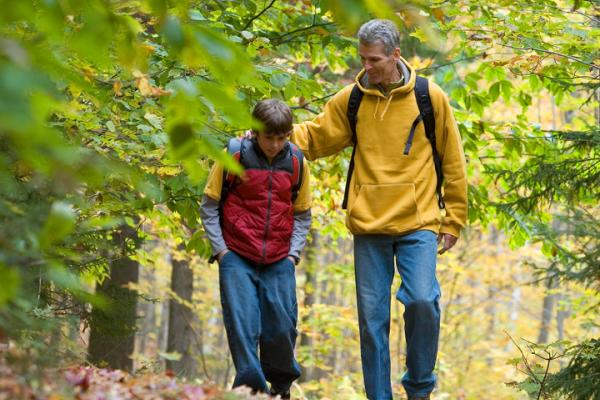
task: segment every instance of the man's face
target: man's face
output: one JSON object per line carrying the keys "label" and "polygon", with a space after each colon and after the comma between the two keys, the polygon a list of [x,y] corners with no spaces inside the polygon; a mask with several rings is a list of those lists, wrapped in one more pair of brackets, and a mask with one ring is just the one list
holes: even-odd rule
{"label": "man's face", "polygon": [[397,70],[397,62],[400,56],[400,51],[397,47],[390,55],[386,54],[384,45],[380,42],[370,44],[362,43],[359,44],[359,53],[361,60],[361,62],[367,73],[370,84],[388,84],[400,78]]}
{"label": "man's face", "polygon": [[281,151],[287,142],[291,133],[289,132],[283,134],[279,133],[275,133],[257,132],[256,135],[257,142],[260,148],[270,161]]}

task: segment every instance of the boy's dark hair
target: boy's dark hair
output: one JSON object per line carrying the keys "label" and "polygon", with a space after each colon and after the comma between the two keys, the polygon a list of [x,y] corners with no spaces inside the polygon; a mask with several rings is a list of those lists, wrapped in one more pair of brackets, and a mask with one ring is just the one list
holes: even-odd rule
{"label": "boy's dark hair", "polygon": [[283,135],[291,131],[293,127],[293,118],[291,110],[288,105],[281,101],[276,99],[266,99],[258,102],[253,110],[252,115],[255,119],[261,122],[263,126],[254,130],[272,134]]}

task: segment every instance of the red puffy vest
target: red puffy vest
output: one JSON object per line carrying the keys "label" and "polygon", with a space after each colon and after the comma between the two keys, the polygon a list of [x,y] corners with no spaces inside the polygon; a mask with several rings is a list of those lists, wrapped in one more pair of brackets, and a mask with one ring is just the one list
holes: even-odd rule
{"label": "red puffy vest", "polygon": [[294,145],[288,142],[280,153],[274,158],[270,164],[254,139],[232,139],[228,145],[228,149],[245,169],[245,177],[242,179],[225,174],[221,202],[221,225],[225,242],[229,249],[259,264],[269,264],[280,260],[288,255],[294,222],[293,202],[302,179],[302,167],[303,159],[301,151]]}

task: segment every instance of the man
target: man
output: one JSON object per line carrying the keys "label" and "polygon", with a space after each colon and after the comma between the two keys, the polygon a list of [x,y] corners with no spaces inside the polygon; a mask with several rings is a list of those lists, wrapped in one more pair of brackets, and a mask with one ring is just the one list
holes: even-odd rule
{"label": "man", "polygon": [[[348,210],[346,224],[354,236],[355,272],[363,374],[368,399],[391,399],[389,340],[391,286],[394,274],[394,260],[403,281],[395,297],[405,305],[405,331],[407,346],[406,372],[401,381],[410,399],[429,399],[435,384],[434,370],[440,326],[439,286],[435,273],[437,246],[441,243],[440,255],[453,247],[467,218],[467,187],[464,155],[458,130],[447,98],[438,86],[430,82],[428,86],[435,123],[435,147],[426,136],[424,126],[417,118],[419,110],[414,91],[416,78],[415,70],[400,55],[398,31],[392,21],[372,20],[363,25],[358,32],[360,57],[364,68],[356,78],[356,84],[363,94],[357,114],[354,168],[348,187]],[[334,154],[353,144],[353,135],[347,112],[353,84],[339,91],[326,105],[323,112],[312,121],[295,125],[292,139],[310,160]],[[444,181],[443,198],[437,198],[438,181],[432,147],[439,156]],[[439,209],[445,202],[445,213]]]}

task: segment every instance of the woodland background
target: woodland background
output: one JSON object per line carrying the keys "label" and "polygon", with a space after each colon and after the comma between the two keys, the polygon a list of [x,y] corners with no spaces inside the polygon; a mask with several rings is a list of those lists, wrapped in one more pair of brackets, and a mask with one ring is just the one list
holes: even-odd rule
{"label": "woodland background", "polygon": [[[443,314],[435,399],[506,399],[545,398],[600,399],[600,210],[599,5],[594,1],[458,0],[433,1],[307,0],[23,0],[0,0],[0,360],[0,399],[29,395],[65,399],[87,391],[92,369],[67,370],[88,364],[125,370],[150,381],[166,374],[205,388],[195,399],[230,386],[234,373],[221,320],[216,266],[207,264],[209,249],[199,222],[198,207],[210,164],[215,161],[235,170],[238,166],[221,150],[229,137],[237,136],[251,125],[250,110],[257,100],[269,97],[284,98],[293,108],[297,122],[312,118],[332,94],[351,81],[360,68],[354,35],[359,25],[372,17],[393,18],[402,33],[402,55],[448,93],[458,121],[468,163],[469,224],[455,249],[439,258]],[[309,243],[297,270],[300,337],[296,351],[305,373],[292,393],[302,399],[363,399],[352,263],[352,238],[345,229],[340,205],[349,153],[311,163],[314,179],[314,220]],[[404,356],[402,306],[393,301],[391,342],[394,391],[400,399]],[[96,369],[96,379],[107,379],[109,369]]]}

